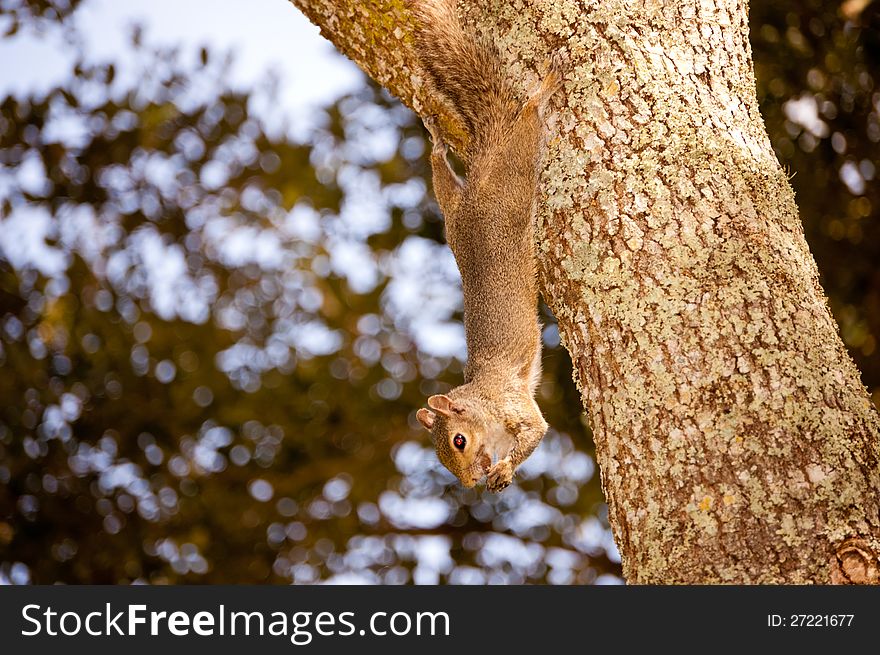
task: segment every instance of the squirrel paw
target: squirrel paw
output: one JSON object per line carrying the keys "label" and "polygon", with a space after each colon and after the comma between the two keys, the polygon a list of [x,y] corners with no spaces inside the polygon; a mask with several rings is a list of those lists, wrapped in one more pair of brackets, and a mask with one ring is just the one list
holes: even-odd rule
{"label": "squirrel paw", "polygon": [[545,63],[548,72],[553,71],[561,78],[565,76],[571,66],[571,57],[569,53],[563,50],[556,50]]}
{"label": "squirrel paw", "polygon": [[568,67],[562,55],[556,52],[552,57],[545,61],[543,66],[546,71],[541,79],[531,90],[528,95],[526,106],[531,106],[536,108],[542,115],[551,96],[563,87],[565,73]]}
{"label": "squirrel paw", "polygon": [[561,52],[556,52],[545,63],[546,72],[542,81],[539,92],[544,98],[548,98],[562,88],[564,83],[564,77],[568,68],[568,63]]}
{"label": "squirrel paw", "polygon": [[422,122],[430,135],[433,143],[433,148],[436,150],[441,150],[445,152],[447,146],[440,133],[440,129],[437,122],[437,115],[424,116]]}
{"label": "squirrel paw", "polygon": [[494,492],[500,492],[511,483],[513,476],[513,467],[508,459],[502,459],[491,467],[487,475],[487,490]]}

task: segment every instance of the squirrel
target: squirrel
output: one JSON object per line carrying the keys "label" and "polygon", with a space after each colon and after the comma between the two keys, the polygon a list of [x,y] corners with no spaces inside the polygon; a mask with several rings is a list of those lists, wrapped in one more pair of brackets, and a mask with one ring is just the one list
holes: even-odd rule
{"label": "squirrel", "polygon": [[447,158],[448,147],[433,115],[423,120],[433,140],[431,158],[434,193],[445,219],[446,237],[461,274],[464,302],[464,322],[468,357],[464,373],[464,383],[446,394],[432,395],[416,417],[431,434],[438,458],[466,487],[472,487],[485,476],[488,490],[498,492],[510,485],[516,468],[533,452],[549,428],[534,398],[541,372],[541,350],[535,245],[535,209],[541,162],[545,143],[545,115],[550,97],[562,86],[559,62],[552,62],[547,74],[523,102],[513,88],[496,51],[463,28],[456,12],[456,0],[409,0],[417,23],[415,38],[418,59],[432,89],[450,104],[469,139],[462,156],[466,179],[457,176]]}

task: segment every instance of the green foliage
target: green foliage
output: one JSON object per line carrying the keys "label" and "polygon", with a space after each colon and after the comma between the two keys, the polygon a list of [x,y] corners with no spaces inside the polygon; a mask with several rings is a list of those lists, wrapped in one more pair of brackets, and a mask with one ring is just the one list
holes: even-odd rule
{"label": "green foliage", "polygon": [[880,405],[880,203],[880,158],[880,90],[877,85],[880,68],[880,3],[851,3],[808,0],[799,2],[754,2],[751,11],[752,40],[762,112],[781,163],[790,171],[808,242],[819,266],[822,283],[845,342],[862,373],[864,383],[874,394],[875,403]]}
{"label": "green foliage", "polygon": [[44,22],[64,20],[78,8],[81,0],[0,0],[0,26],[1,34],[8,36],[15,34],[23,25],[40,25]]}
{"label": "green foliage", "polygon": [[[327,578],[395,582],[537,581],[586,582],[620,571],[603,514],[604,505],[568,363],[549,318],[542,401],[556,429],[516,487],[499,496],[460,488],[438,463],[413,415],[428,394],[447,390],[461,375],[460,293],[455,267],[442,244],[442,224],[426,191],[429,174],[423,130],[414,117],[373,86],[330,107],[306,143],[296,143],[251,115],[256,98],[224,88],[225,65],[205,55],[196,71],[181,71],[174,53],[141,51],[142,82],[124,95],[115,92],[113,67],[77,65],[67,83],[41,98],[5,98],[0,143],[5,261],[0,269],[0,398],[0,571],[7,579],[40,582],[310,582]],[[451,332],[453,348],[431,342]]]}

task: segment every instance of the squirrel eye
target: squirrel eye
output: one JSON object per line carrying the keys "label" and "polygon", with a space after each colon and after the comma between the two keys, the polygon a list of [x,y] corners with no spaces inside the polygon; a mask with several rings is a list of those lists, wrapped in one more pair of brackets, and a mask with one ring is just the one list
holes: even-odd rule
{"label": "squirrel eye", "polygon": [[453,439],[453,443],[456,448],[460,450],[463,450],[466,444],[466,438],[461,434],[456,434]]}

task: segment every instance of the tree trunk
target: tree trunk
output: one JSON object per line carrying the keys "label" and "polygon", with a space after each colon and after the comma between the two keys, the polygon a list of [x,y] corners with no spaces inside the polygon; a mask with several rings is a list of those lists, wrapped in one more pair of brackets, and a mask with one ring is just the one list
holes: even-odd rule
{"label": "tree trunk", "polygon": [[[630,583],[779,583],[878,582],[880,540],[879,468],[880,420],[836,331],[803,233],[792,191],[770,145],[757,105],[745,0],[629,3],[614,1],[482,3],[470,0],[459,4],[466,22],[495,42],[519,87],[527,88],[551,51],[566,51],[570,59],[565,90],[553,100],[557,115],[546,161],[539,218],[539,256],[544,297],[556,315],[593,428],[610,520]],[[459,148],[464,134],[426,93],[411,46],[411,19],[402,0],[293,0],[338,48],[415,110],[437,112]]]}

